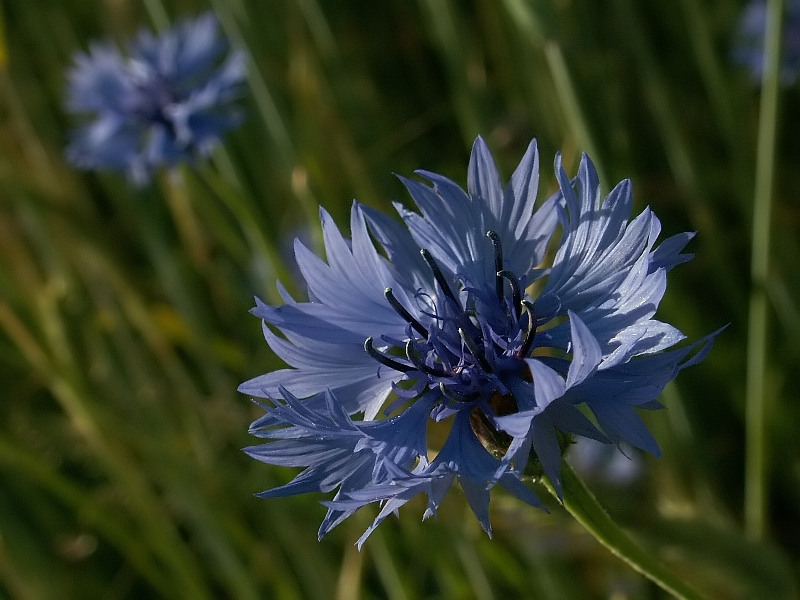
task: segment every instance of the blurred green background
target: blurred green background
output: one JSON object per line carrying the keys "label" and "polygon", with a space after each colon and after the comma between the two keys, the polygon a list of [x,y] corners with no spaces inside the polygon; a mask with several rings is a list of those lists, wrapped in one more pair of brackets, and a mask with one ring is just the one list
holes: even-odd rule
{"label": "blurred green background", "polygon": [[[443,0],[181,0],[2,0],[4,35],[0,84],[0,598],[443,598],[662,598],[667,596],[605,551],[556,505],[548,516],[497,491],[491,501],[495,539],[486,538],[455,488],[434,520],[419,523],[425,505],[415,500],[379,528],[360,553],[352,545],[376,513],[369,506],[318,543],[315,534],[325,511],[315,496],[261,501],[252,494],[290,479],[294,473],[249,460],[239,449],[256,442],[246,428],[262,412],[235,390],[240,382],[278,366],[262,338],[260,322],[248,314],[254,294],[277,303],[277,276],[292,290],[303,290],[292,269],[291,242],[298,235],[318,249],[317,205],[323,205],[345,227],[352,199],[391,211],[391,200],[408,201],[394,174],[425,168],[464,182],[473,137],[483,134],[507,179],[533,136],[540,141],[544,191],[553,191],[552,159],[561,150],[570,173],[585,150],[598,165],[606,189],[624,177],[633,179],[637,213],[649,204],[663,221],[666,235],[694,229],[696,259],[674,271],[659,315],[695,339],[730,322],[707,361],[682,373],[662,398],[669,410],[645,415],[665,454],[659,459],[632,453],[637,476],[620,482],[597,466],[585,478],[614,518],[681,576],[711,598],[794,598],[800,557],[800,343],[800,204],[800,148],[797,86],[780,89],[769,271],[763,287],[751,288],[751,238],[761,91],[729,58],[741,1]],[[215,10],[228,37],[252,56],[244,124],[206,164],[135,190],[119,175],[75,172],[61,155],[73,119],[63,112],[65,74],[73,53],[99,37],[123,42],[143,26],[156,28],[208,9]],[[749,301],[762,292],[768,308],[762,429],[745,409]],[[744,521],[747,477],[764,496],[763,535]],[[747,441],[763,447],[763,477],[744,465]]]}

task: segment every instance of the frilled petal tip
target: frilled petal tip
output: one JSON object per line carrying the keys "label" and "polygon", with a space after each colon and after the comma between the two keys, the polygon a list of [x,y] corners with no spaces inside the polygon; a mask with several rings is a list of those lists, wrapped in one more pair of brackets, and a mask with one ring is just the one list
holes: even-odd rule
{"label": "frilled petal tip", "polygon": [[726,326],[689,345],[669,351],[638,356],[627,362],[598,372],[595,377],[567,391],[563,399],[574,404],[583,404],[591,410],[599,425],[610,440],[616,443],[624,442],[658,457],[662,452],[635,409],[654,410],[664,407],[656,401],[666,385],[682,370],[703,360],[710,351],[716,338]]}
{"label": "frilled petal tip", "polygon": [[474,283],[492,281],[495,275],[491,244],[485,237],[489,230],[497,236],[506,256],[505,268],[515,273],[527,274],[542,260],[557,224],[556,213],[548,209],[553,200],[548,200],[536,211],[539,176],[539,158],[536,142],[532,141],[508,184],[502,187],[495,163],[483,139],[478,137],[473,145],[468,172],[467,192],[451,180],[436,173],[420,170],[415,173],[428,181],[431,185],[400,177],[418,208],[418,213],[396,205],[417,247],[428,249],[438,262],[452,274],[462,276]]}

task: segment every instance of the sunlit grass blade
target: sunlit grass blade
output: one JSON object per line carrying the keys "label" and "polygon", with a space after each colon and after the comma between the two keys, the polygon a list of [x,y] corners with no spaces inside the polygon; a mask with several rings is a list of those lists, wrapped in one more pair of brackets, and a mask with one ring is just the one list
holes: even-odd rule
{"label": "sunlit grass blade", "polygon": [[[247,81],[257,107],[260,120],[266,129],[274,146],[278,159],[283,162],[288,172],[293,167],[296,161],[296,149],[289,133],[289,128],[283,115],[279,109],[265,80],[255,64],[250,63],[247,74]],[[235,47],[244,48],[248,47],[245,35],[230,9],[229,3],[213,0],[213,4],[223,30]]]}
{"label": "sunlit grass blade", "polygon": [[369,552],[375,564],[376,570],[379,577],[387,598],[394,600],[409,600],[398,567],[395,563],[395,559],[389,550],[382,532],[378,530],[373,535],[369,548]]}
{"label": "sunlit grass blade", "polygon": [[[153,552],[171,568],[176,581],[199,598],[208,597],[201,578],[154,498],[144,486],[136,468],[127,455],[107,439],[93,407],[89,403],[89,394],[81,381],[81,377],[69,359],[69,345],[64,336],[63,328],[51,302],[45,300],[39,303],[38,311],[47,340],[42,348],[32,345],[33,336],[29,334],[21,335],[22,347],[34,352],[29,356],[35,361],[40,374],[45,380],[54,397],[58,400],[70,422],[79,436],[84,439],[111,479],[124,489],[131,508],[140,520],[141,534],[148,540]],[[8,317],[4,322],[7,331],[19,337],[24,330],[22,324]]]}
{"label": "sunlit grass blade", "polygon": [[146,539],[126,526],[117,514],[105,507],[88,492],[78,487],[74,482],[60,474],[36,456],[0,437],[0,464],[20,478],[33,484],[40,492],[59,500],[81,515],[81,521],[116,547],[154,588],[167,596],[175,591],[171,584],[169,574],[164,572]]}
{"label": "sunlit grass blade", "polygon": [[453,104],[465,144],[469,145],[482,128],[482,124],[469,82],[468,75],[473,67],[480,68],[470,63],[471,59],[465,46],[468,40],[459,34],[460,30],[458,22],[459,14],[448,1],[428,2],[423,0],[419,4],[422,11],[426,16],[425,21],[430,30],[430,38],[436,44],[445,64],[447,75],[452,92],[451,100]]}
{"label": "sunlit grass blade", "polygon": [[698,180],[693,153],[683,137],[683,128],[670,100],[666,87],[667,79],[659,69],[654,48],[644,35],[645,29],[638,15],[638,6],[630,0],[615,0],[613,4],[621,21],[626,23],[627,41],[631,45],[632,55],[638,63],[638,69],[642,80],[643,90],[654,117],[654,124],[658,129],[672,171],[681,186],[692,193],[698,193]]}
{"label": "sunlit grass blade", "polygon": [[514,25],[520,32],[528,47],[543,54],[551,78],[559,109],[578,148],[592,157],[603,188],[608,190],[608,180],[605,174],[604,161],[595,142],[583,108],[579,92],[575,84],[562,48],[557,40],[547,39],[543,31],[540,18],[536,11],[536,5],[515,0],[505,0],[504,5]]}
{"label": "sunlit grass blade", "polygon": [[759,130],[756,163],[756,180],[754,193],[750,274],[751,278],[747,350],[745,499],[744,510],[746,533],[756,540],[764,535],[766,526],[766,504],[768,495],[766,469],[767,432],[765,427],[767,404],[765,382],[767,346],[769,256],[773,186],[778,118],[778,102],[780,79],[780,62],[784,0],[770,0],[767,4],[767,25],[765,35],[764,59],[765,63],[759,119]]}
{"label": "sunlit grass blade", "polygon": [[201,230],[194,208],[191,203],[183,174],[180,170],[170,169],[159,173],[159,182],[180,238],[186,249],[186,252],[194,264],[201,266],[208,260],[208,243]]}
{"label": "sunlit grass blade", "polygon": [[5,15],[1,6],[0,9],[0,70],[5,70],[8,62],[8,54],[6,40],[6,30]]}
{"label": "sunlit grass blade", "polygon": [[170,19],[164,4],[161,0],[144,0],[143,3],[153,23],[155,30],[161,32],[169,28],[170,24]]}
{"label": "sunlit grass blade", "polygon": [[641,78],[642,94],[652,116],[652,123],[656,128],[673,177],[679,188],[689,199],[685,204],[686,210],[692,218],[695,228],[703,234],[704,250],[709,256],[709,264],[719,265],[708,273],[718,294],[734,300],[743,296],[738,285],[735,271],[727,268],[730,261],[723,251],[727,246],[722,228],[714,217],[711,201],[700,169],[701,162],[689,141],[691,133],[676,110],[677,104],[662,67],[654,42],[645,35],[647,29],[639,14],[641,10],[638,4],[629,0],[615,0],[612,4],[620,22],[626,23],[626,42],[635,65],[637,75]]}
{"label": "sunlit grass blade", "polygon": [[259,214],[246,195],[225,181],[214,171],[208,168],[202,168],[199,172],[200,178],[234,216],[247,242],[250,253],[248,260],[255,265],[261,284],[260,294],[270,301],[279,301],[274,283],[278,278],[291,289],[292,281],[278,247],[278,231],[266,232],[264,225],[265,219]]}
{"label": "sunlit grass blade", "polygon": [[737,136],[733,98],[724,74],[723,67],[714,47],[713,32],[710,31],[709,18],[704,12],[708,8],[703,6],[696,0],[680,0],[679,5],[684,15],[684,21],[692,48],[710,103],[713,108],[712,115],[716,121],[731,151],[741,160],[741,152],[735,152],[741,149],[740,141]]}

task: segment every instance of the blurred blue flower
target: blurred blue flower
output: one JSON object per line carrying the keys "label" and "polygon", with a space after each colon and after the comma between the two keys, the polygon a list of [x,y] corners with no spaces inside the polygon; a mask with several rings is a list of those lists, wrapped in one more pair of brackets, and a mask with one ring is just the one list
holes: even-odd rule
{"label": "blurred blue flower", "polygon": [[601,443],[589,438],[578,438],[569,448],[568,461],[579,474],[598,482],[620,488],[628,487],[637,482],[640,478],[644,469],[643,461],[640,457],[629,452],[623,443],[618,449],[611,445]]}
{"label": "blurred blue flower", "polygon": [[241,51],[229,52],[228,44],[220,34],[215,16],[210,12],[191,20],[183,20],[173,28],[157,36],[142,29],[130,46],[127,55],[108,43],[92,43],[88,53],[76,52],[73,66],[68,73],[67,109],[71,112],[86,118],[73,134],[66,150],[67,160],[81,169],[125,171],[134,182],[141,184],[149,181],[156,167],[177,165],[208,154],[224,133],[241,122],[242,115],[233,102],[240,97],[246,72],[245,57]]}
{"label": "blurred blue flower", "polygon": [[283,290],[284,306],[270,306],[258,301],[252,312],[263,319],[265,338],[274,352],[290,366],[243,383],[239,391],[270,401],[261,403],[266,414],[251,425],[251,433],[271,441],[245,449],[251,456],[270,464],[306,468],[292,482],[259,495],[273,497],[308,492],[337,490],[320,529],[320,537],[366,503],[382,502],[382,509],[359,543],[386,517],[419,493],[428,496],[426,516],[433,515],[450,486],[457,479],[483,528],[490,534],[489,491],[496,483],[532,506],[541,505],[522,477],[546,475],[559,491],[562,452],[570,434],[614,444],[624,442],[656,454],[660,450],[634,409],[658,409],[657,395],[681,369],[700,360],[708,352],[714,334],[694,344],[668,350],[685,337],[675,327],[652,318],[665,291],[667,271],[691,257],[680,253],[693,234],[682,233],[655,245],[661,224],[648,208],[631,221],[631,184],[625,180],[603,199],[593,163],[584,155],[575,179],[568,177],[558,156],[554,167],[561,190],[535,207],[540,165],[536,144],[532,142],[508,184],[502,187],[494,161],[481,137],[476,140],[470,160],[467,193],[446,177],[418,170],[433,186],[401,177],[420,212],[395,205],[406,226],[357,202],[351,210],[351,241],[344,238],[326,212],[321,210],[326,262],[296,241],[295,255],[308,288],[309,302],[296,301]]}
{"label": "blurred blue flower", "polygon": [[[741,15],[732,54],[734,62],[744,67],[748,68],[754,81],[760,84],[764,71],[764,41],[767,22],[767,0],[752,0],[744,9]],[[780,70],[781,81],[785,86],[794,83],[800,75],[800,0],[787,0],[785,12]]]}

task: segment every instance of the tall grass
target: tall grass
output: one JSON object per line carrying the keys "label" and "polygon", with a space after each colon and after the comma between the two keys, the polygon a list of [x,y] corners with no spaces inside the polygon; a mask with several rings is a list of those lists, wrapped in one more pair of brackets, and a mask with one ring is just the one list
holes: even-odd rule
{"label": "tall grass", "polygon": [[[638,209],[650,204],[663,221],[665,234],[696,229],[695,260],[673,271],[660,315],[695,338],[730,322],[707,361],[682,373],[662,398],[668,411],[645,415],[664,451],[661,460],[634,455],[641,472],[631,484],[586,474],[588,484],[618,523],[695,587],[713,598],[794,598],[800,557],[800,387],[793,378],[800,365],[800,245],[800,144],[792,133],[798,105],[798,87],[778,89],[772,203],[768,268],[756,272],[766,323],[761,398],[768,411],[746,441],[760,448],[758,478],[745,469],[745,382],[751,278],[751,236],[762,91],[728,56],[741,3],[729,0],[661,2],[387,0],[383,2],[133,0],[7,0],[0,43],[0,574],[0,597],[21,598],[658,598],[661,593],[581,532],[557,504],[547,516],[498,493],[493,500],[494,540],[486,538],[457,493],[446,500],[437,520],[419,523],[424,507],[414,501],[377,531],[359,554],[352,545],[375,513],[366,509],[317,543],[316,531],[325,509],[312,497],[259,501],[252,494],[288,480],[293,474],[248,460],[239,449],[252,443],[246,428],[259,411],[235,390],[239,382],[278,366],[262,339],[259,321],[248,314],[253,295],[278,302],[276,277],[302,295],[291,258],[291,240],[298,235],[318,246],[317,205],[322,205],[344,224],[353,198],[385,210],[405,193],[392,174],[431,169],[465,183],[469,145],[478,133],[486,138],[507,177],[532,136],[538,138],[545,163],[559,150],[573,172],[582,150],[589,151],[608,186],[630,176]],[[162,175],[152,186],[135,190],[118,175],[74,172],[61,154],[72,122],[63,110],[64,74],[74,52],[100,36],[123,41],[141,26],[162,29],[179,17],[215,9],[227,36],[251,55],[245,122],[205,166]],[[745,478],[762,494],[758,541],[744,536]]]}

